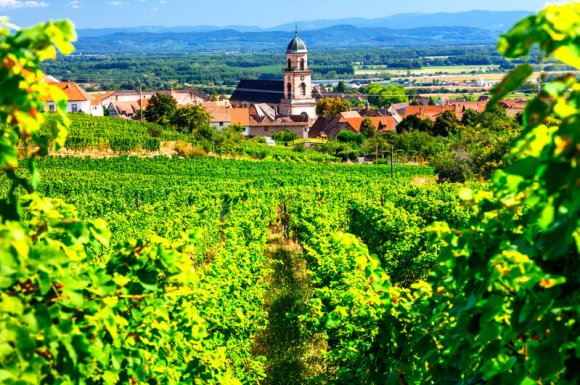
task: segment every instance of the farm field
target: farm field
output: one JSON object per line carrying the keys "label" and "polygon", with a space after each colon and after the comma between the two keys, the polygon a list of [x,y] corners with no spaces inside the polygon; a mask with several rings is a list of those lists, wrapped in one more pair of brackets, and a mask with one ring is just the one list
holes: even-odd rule
{"label": "farm field", "polygon": [[482,73],[500,71],[500,67],[496,65],[466,65],[462,66],[443,66],[425,67],[421,69],[400,70],[384,68],[381,66],[354,66],[355,75],[376,75],[387,76],[402,77],[410,75],[413,76],[426,75],[439,73],[446,74],[461,74],[475,72],[479,74]]}

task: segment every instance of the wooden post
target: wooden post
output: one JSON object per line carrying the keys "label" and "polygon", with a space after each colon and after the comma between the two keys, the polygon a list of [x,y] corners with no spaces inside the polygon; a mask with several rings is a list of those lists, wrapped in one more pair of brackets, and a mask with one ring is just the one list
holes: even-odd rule
{"label": "wooden post", "polygon": [[391,145],[391,178],[395,177],[394,176],[394,164],[393,166],[394,158],[394,147],[395,146]]}

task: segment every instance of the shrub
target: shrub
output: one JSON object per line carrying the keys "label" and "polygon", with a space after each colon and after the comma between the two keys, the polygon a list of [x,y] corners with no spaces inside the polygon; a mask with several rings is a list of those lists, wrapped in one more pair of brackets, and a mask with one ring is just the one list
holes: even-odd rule
{"label": "shrub", "polygon": [[439,182],[463,183],[470,179],[473,175],[472,170],[472,160],[471,155],[464,151],[461,150],[436,159],[432,163]]}
{"label": "shrub", "polygon": [[277,142],[283,142],[285,143],[293,141],[297,139],[297,134],[287,129],[282,131],[281,131],[272,135],[272,139],[273,139]]}
{"label": "shrub", "polygon": [[340,131],[336,138],[339,141],[345,143],[355,143],[359,145],[363,143],[365,139],[364,135],[350,131]]}
{"label": "shrub", "polygon": [[202,147],[181,141],[177,141],[175,147],[175,151],[177,155],[186,158],[191,158],[205,156],[206,152]]}

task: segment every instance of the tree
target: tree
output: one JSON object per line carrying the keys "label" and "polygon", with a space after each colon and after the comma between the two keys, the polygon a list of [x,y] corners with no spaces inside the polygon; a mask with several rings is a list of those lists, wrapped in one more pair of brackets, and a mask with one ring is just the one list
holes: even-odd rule
{"label": "tree", "polygon": [[437,118],[434,124],[432,132],[433,135],[442,136],[448,137],[449,136],[457,133],[459,128],[460,123],[454,111],[446,110],[439,116]]}
{"label": "tree", "polygon": [[209,125],[211,118],[210,114],[201,106],[197,105],[191,105],[175,109],[171,117],[170,123],[177,128],[180,132],[190,133],[203,126]]}
{"label": "tree", "polygon": [[430,160],[439,156],[446,151],[446,138],[438,137],[434,137],[426,132],[416,131],[398,133],[394,138],[393,145],[398,150],[402,150],[407,157],[416,159],[422,161]]}
{"label": "tree", "polygon": [[339,81],[338,85],[335,87],[334,91],[337,92],[343,93],[346,92],[346,86],[344,82],[343,81]]}
{"label": "tree", "polygon": [[363,121],[361,125],[360,133],[364,135],[367,138],[371,138],[375,136],[377,131],[377,129],[375,125],[371,119],[367,117],[363,120]]}
{"label": "tree", "polygon": [[461,120],[461,124],[465,127],[474,127],[479,123],[480,119],[479,120],[479,115],[476,111],[472,109],[469,109],[465,111]]}
{"label": "tree", "polygon": [[405,132],[410,132],[417,131],[431,133],[433,128],[433,122],[429,119],[422,119],[416,115],[409,115],[402,120],[397,126],[396,129],[398,134]]}
{"label": "tree", "polygon": [[392,85],[384,86],[380,84],[375,83],[371,84],[365,88],[365,92],[368,96],[368,99],[370,103],[376,106],[383,107],[387,107],[392,104],[405,102],[408,100],[407,96],[407,92],[403,86],[396,86]]}
{"label": "tree", "polygon": [[350,111],[350,106],[349,102],[338,97],[335,98],[325,98],[318,100],[316,107],[316,113],[321,116],[328,118],[332,118],[338,116],[341,112]]}
{"label": "tree", "polygon": [[459,183],[463,183],[470,179],[472,175],[472,159],[470,154],[465,151],[455,151],[450,153],[448,152],[438,157],[434,158],[431,163],[434,168],[434,172],[437,176],[439,183],[446,182]]}
{"label": "tree", "polygon": [[159,124],[163,125],[167,125],[171,123],[171,120],[177,108],[177,101],[171,96],[160,93],[157,93],[149,99],[148,105],[143,114],[146,120],[150,122]]}

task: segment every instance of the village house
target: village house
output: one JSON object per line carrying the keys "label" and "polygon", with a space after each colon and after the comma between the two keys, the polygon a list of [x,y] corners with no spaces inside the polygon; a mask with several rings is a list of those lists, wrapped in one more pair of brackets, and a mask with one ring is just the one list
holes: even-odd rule
{"label": "village house", "polygon": [[250,136],[250,109],[246,108],[236,108],[228,107],[225,105],[221,105],[205,103],[204,108],[210,115],[210,126],[218,130],[222,130],[232,125],[238,125],[244,128],[243,135]]}
{"label": "village house", "polygon": [[156,90],[136,91],[132,90],[128,91],[111,91],[94,97],[99,101],[100,105],[106,108],[110,111],[119,111],[124,112],[115,116],[127,118],[133,118],[143,104],[143,111],[147,102],[152,96],[158,93],[171,96],[176,99],[178,106],[193,105],[199,105],[210,100],[208,95],[196,89],[188,89],[184,90]]}
{"label": "village house", "polygon": [[[487,97],[482,97],[477,102],[460,100],[447,100],[444,105],[428,106],[408,106],[405,111],[404,118],[414,114],[422,119],[429,119],[434,121],[445,111],[453,111],[455,114],[458,120],[462,120],[463,116],[467,110],[472,110],[476,112],[481,113],[485,111],[490,99]],[[498,106],[504,110],[508,116],[513,117],[520,113],[524,112],[527,101],[526,99],[519,99],[517,100],[503,100],[498,102]]]}
{"label": "village house", "polygon": [[[54,79],[49,77],[47,83],[60,89],[66,94],[67,100],[66,112],[73,113],[81,113],[90,114],[96,116],[103,116],[104,114],[103,108],[94,100],[92,96],[74,82],[67,82],[49,81]],[[56,111],[56,103],[50,98],[44,102],[46,103],[44,107],[46,111]]]}
{"label": "village house", "polygon": [[321,116],[314,123],[310,130],[309,137],[326,139],[335,137],[342,131],[360,132],[363,121],[367,118],[372,121],[378,132],[396,132],[396,122],[393,116],[362,116],[358,111],[347,111],[333,118],[328,118]]}
{"label": "village house", "polygon": [[455,112],[455,108],[452,106],[446,105],[448,106],[437,106],[421,105],[417,106],[411,105],[406,108],[405,114],[405,118],[411,115],[415,115],[423,119],[428,118],[434,121],[445,111],[451,111]]}
{"label": "village house", "polygon": [[109,103],[108,109],[110,117],[114,117],[128,119],[135,119],[139,116],[140,112],[145,110],[148,105],[148,99],[142,99],[135,101],[120,102],[114,103]]}

